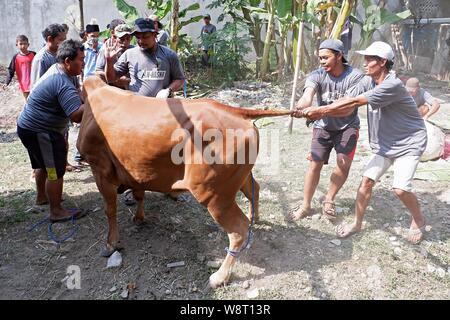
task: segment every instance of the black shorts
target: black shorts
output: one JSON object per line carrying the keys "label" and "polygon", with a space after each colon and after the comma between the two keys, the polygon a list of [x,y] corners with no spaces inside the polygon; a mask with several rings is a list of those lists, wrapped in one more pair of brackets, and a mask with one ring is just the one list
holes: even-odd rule
{"label": "black shorts", "polygon": [[308,157],[308,160],[328,164],[329,157],[332,149],[334,148],[337,154],[343,154],[347,156],[351,159],[353,159],[356,150],[357,142],[359,135],[359,129],[351,127],[345,128],[347,129],[336,131],[329,131],[319,128],[314,128],[311,146],[311,152]]}
{"label": "black shorts", "polygon": [[33,169],[45,169],[47,173],[47,179],[53,181],[64,176],[67,159],[67,147],[64,135],[56,132],[36,132],[21,128],[22,127],[17,126],[17,132],[20,139],[28,152],[31,163]]}

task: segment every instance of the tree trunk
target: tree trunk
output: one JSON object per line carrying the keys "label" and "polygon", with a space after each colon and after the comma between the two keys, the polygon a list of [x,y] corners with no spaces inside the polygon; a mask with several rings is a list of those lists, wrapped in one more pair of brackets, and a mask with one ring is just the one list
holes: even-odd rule
{"label": "tree trunk", "polygon": [[261,79],[263,79],[266,75],[269,70],[269,56],[271,44],[272,35],[274,27],[274,10],[272,5],[271,0],[269,0],[268,2],[267,0],[268,6],[268,10],[270,14],[269,20],[267,26],[266,38],[265,38],[263,55],[261,65]]}
{"label": "tree trunk", "polygon": [[329,38],[332,32],[333,27],[335,23],[337,16],[337,15],[334,9],[334,4],[336,3],[336,0],[328,0],[328,3],[332,3],[333,5],[333,6],[327,9],[326,26],[325,38]]}
{"label": "tree trunk", "polygon": [[436,75],[437,79],[446,81],[450,80],[450,66],[449,62],[450,54],[448,45],[446,44],[446,40],[450,38],[450,24],[443,24],[440,26],[438,42],[435,59],[434,59],[431,71],[431,74]]}
{"label": "tree trunk", "polygon": [[172,13],[170,31],[170,37],[171,41],[170,46],[172,50],[177,51],[177,47],[179,38],[178,36],[179,20],[179,0],[172,0]]}
{"label": "tree trunk", "polygon": [[84,17],[83,0],[79,0],[80,19],[80,31],[81,31],[85,30]]}
{"label": "tree trunk", "polygon": [[253,21],[251,17],[250,12],[247,8],[242,7],[242,10],[244,18],[249,29],[252,35],[252,39],[251,39],[255,52],[258,57],[261,57],[262,55],[261,49],[262,47],[261,34],[260,36],[261,30],[261,26],[259,22],[257,21]]}

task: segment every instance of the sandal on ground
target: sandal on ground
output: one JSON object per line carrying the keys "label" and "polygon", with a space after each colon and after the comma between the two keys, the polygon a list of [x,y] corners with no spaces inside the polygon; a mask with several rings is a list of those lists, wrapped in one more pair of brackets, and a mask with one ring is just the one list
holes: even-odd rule
{"label": "sandal on ground", "polygon": [[412,244],[419,244],[424,238],[426,230],[425,231],[426,226],[426,223],[425,223],[419,228],[413,229],[409,229],[406,237],[407,241],[411,243]]}
{"label": "sandal on ground", "polygon": [[295,221],[303,219],[313,214],[315,212],[311,209],[309,209],[307,210],[302,207],[296,209],[289,214],[289,218],[293,221]]}
{"label": "sandal on ground", "polygon": [[[333,221],[337,218],[334,201],[323,201],[322,204],[322,215],[324,215],[328,220]],[[330,203],[331,207],[332,208],[325,209],[325,205]]]}
{"label": "sandal on ground", "polygon": [[349,237],[359,232],[361,230],[357,229],[350,229],[351,227],[351,225],[346,224],[342,223],[336,227],[336,236],[339,238],[344,239]]}
{"label": "sandal on ground", "polygon": [[136,204],[137,203],[134,197],[133,193],[131,189],[129,189],[124,192],[123,200],[124,204],[128,206],[132,206]]}
{"label": "sandal on ground", "polygon": [[69,216],[63,218],[55,219],[49,218],[50,222],[55,223],[65,222],[67,221],[78,220],[84,217],[89,213],[87,212],[89,211],[76,208],[72,208],[74,209],[68,209],[72,214]]}

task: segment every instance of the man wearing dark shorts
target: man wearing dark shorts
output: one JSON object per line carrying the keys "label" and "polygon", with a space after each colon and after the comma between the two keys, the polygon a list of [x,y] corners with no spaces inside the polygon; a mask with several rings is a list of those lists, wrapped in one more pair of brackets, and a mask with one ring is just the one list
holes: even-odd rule
{"label": "man wearing dark shorts", "polygon": [[303,110],[302,115],[313,121],[325,116],[340,116],[367,104],[367,113],[369,140],[372,151],[372,156],[368,162],[364,171],[362,180],[358,188],[355,206],[355,218],[352,224],[342,224],[337,227],[337,237],[345,238],[358,232],[362,229],[364,214],[372,196],[374,186],[389,168],[393,168],[393,177],[392,190],[410,212],[412,219],[406,238],[411,244],[418,244],[424,239],[426,228],[426,222],[416,195],[413,191],[412,183],[417,166],[427,144],[427,135],[425,123],[420,114],[416,103],[401,81],[392,71],[395,57],[392,47],[385,42],[375,41],[367,49],[355,52],[364,56],[364,67],[367,76],[349,92],[349,97],[345,97],[323,108],[308,108]]}
{"label": "man wearing dark shorts", "polygon": [[80,75],[84,65],[84,50],[80,41],[66,40],[59,47],[56,55],[57,63],[51,66],[43,76],[37,81],[17,122],[17,129],[18,135],[28,152],[33,169],[36,169],[36,181],[37,193],[36,204],[40,205],[49,202],[50,206],[50,221],[55,222],[68,220],[73,216],[80,217],[81,211],[69,211],[61,206],[61,199],[63,187],[63,177],[65,173],[67,157],[67,145],[64,136],[69,119],[76,123],[81,121],[84,108],[75,82],[75,76]]}
{"label": "man wearing dark shorts", "polygon": [[[312,199],[320,179],[320,173],[324,164],[328,164],[329,157],[333,148],[337,152],[337,165],[331,176],[328,190],[322,205],[322,214],[330,220],[334,220],[336,216],[334,201],[336,195],[346,181],[355,151],[358,138],[359,124],[359,119],[356,110],[342,118],[327,117],[314,122],[313,134],[311,146],[311,152],[308,157],[309,165],[305,178],[303,205],[291,214],[291,218],[295,220],[304,218],[312,213],[311,205]],[[316,94],[318,108],[332,103],[336,100],[345,96],[347,91],[354,87],[363,77],[363,73],[348,65],[343,53],[344,48],[341,40],[327,39],[320,44],[319,51],[319,59],[321,67],[310,74],[306,81],[303,95],[297,104],[294,116],[301,116],[301,110],[312,106],[313,98]]]}

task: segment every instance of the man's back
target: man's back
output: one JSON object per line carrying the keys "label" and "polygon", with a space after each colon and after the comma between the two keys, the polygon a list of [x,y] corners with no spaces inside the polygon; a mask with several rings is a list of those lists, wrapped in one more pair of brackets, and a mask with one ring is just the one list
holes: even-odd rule
{"label": "man's back", "polygon": [[52,65],[56,63],[56,54],[52,54],[52,53],[48,51],[45,45],[35,56],[32,63],[30,78],[31,84],[30,84],[32,89],[36,83],[45,73]]}

